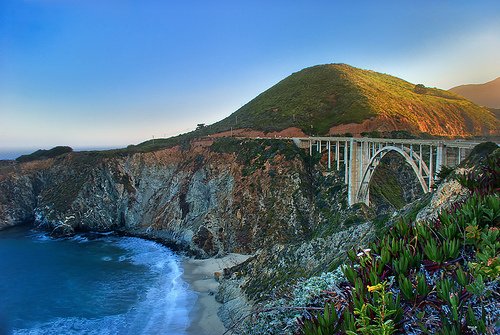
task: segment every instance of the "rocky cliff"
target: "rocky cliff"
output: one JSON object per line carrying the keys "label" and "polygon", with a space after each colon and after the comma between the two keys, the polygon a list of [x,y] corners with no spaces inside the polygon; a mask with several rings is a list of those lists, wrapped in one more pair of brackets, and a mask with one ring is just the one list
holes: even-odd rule
{"label": "rocky cliff", "polygon": [[159,240],[174,249],[182,250],[199,257],[216,257],[231,252],[255,255],[239,267],[226,270],[221,279],[221,289],[216,298],[224,304],[219,314],[227,326],[240,317],[256,302],[268,299],[278,289],[305,277],[336,267],[344,259],[346,251],[373,238],[374,228],[367,220],[374,212],[362,204],[351,209],[347,206],[343,172],[328,172],[321,168],[320,157],[311,157],[291,142],[275,140],[243,140],[221,138],[214,141],[194,141],[188,146],[180,146],[147,153],[127,154],[112,152],[69,153],[53,158],[22,163],[4,163],[0,170],[0,228],[30,222],[49,230],[55,236],[70,235],[77,231],[95,230],[102,231],[113,230]]}
{"label": "rocky cliff", "polygon": [[3,166],[0,177],[0,227],[32,221],[58,235],[71,234],[75,231],[96,230],[116,230],[156,238],[201,257],[220,255],[229,252],[251,253],[266,246],[296,242],[307,239],[331,223],[333,217],[347,208],[341,194],[345,191],[339,178],[326,177],[312,168],[313,161],[290,142],[263,140],[248,141],[227,139],[219,139],[215,143],[199,142],[188,148],[177,147],[148,153],[139,153],[122,156],[103,152],[69,153],[55,158]]}

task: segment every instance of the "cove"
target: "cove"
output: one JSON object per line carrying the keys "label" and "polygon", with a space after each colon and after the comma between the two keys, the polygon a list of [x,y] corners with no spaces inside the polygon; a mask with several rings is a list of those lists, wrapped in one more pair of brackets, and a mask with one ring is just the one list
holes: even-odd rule
{"label": "cove", "polygon": [[166,247],[154,242],[132,237],[119,237],[112,234],[82,234],[68,239],[51,239],[41,232],[23,226],[0,231],[0,333],[25,334],[162,334],[183,335],[190,324],[189,315],[196,302],[197,296],[182,279],[182,270],[178,257]]}

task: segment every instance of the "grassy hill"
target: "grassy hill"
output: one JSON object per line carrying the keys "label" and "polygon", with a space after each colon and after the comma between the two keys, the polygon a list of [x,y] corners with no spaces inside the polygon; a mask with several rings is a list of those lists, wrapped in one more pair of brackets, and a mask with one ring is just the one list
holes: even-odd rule
{"label": "grassy hill", "polygon": [[309,67],[308,68],[293,74],[259,95],[238,110],[231,116],[216,124],[216,126],[234,123],[237,116],[238,122],[235,126],[243,128],[251,128],[266,131],[278,131],[290,127],[297,127],[308,133],[314,132],[321,133],[326,133],[331,125],[362,121],[376,115],[369,107],[369,101],[357,87],[355,81],[351,80],[351,67],[340,65]]}
{"label": "grassy hill", "polygon": [[203,127],[195,131],[170,138],[150,140],[129,148],[124,152],[139,151],[148,151],[171,146],[188,144],[191,139],[235,129],[251,129],[266,133],[295,127],[310,135],[341,134],[349,132],[356,134],[394,133],[398,132],[420,136],[427,134],[441,136],[472,136],[499,135],[499,123],[492,111],[479,106],[452,92],[413,84],[393,76],[372,71],[359,69],[345,64],[329,64],[310,67],[294,73],[262,93],[226,118],[214,124]]}
{"label": "grassy hill", "polygon": [[498,132],[498,123],[491,112],[453,93],[443,90],[416,85],[390,75],[360,69],[344,64],[330,64],[314,66],[304,69],[291,75],[256,97],[227,118],[211,126],[212,131],[222,131],[231,128],[250,128],[266,132],[283,130],[289,127],[298,127],[308,134],[322,135],[328,133],[331,127],[343,124],[358,123],[368,120],[379,121],[367,126],[366,131],[383,130],[407,130],[413,132],[424,132],[435,135],[453,136],[483,135]]}
{"label": "grassy hill", "polygon": [[483,84],[472,84],[457,86],[449,90],[470,100],[479,105],[488,107],[493,108],[500,109],[500,76],[494,80]]}

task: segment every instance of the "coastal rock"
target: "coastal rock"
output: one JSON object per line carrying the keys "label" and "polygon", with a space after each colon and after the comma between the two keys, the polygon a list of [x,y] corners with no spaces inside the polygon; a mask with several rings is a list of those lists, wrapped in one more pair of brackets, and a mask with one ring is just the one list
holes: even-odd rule
{"label": "coastal rock", "polygon": [[219,287],[218,293],[215,295],[216,300],[222,304],[218,312],[219,317],[227,328],[229,329],[241,323],[244,318],[250,314],[252,304],[241,289],[242,280],[234,279],[229,280],[224,280]]}
{"label": "coastal rock", "polygon": [[352,248],[356,249],[366,247],[375,237],[375,230],[372,223],[368,222],[347,227],[343,226],[337,227],[338,231],[322,237],[317,237],[301,243],[287,245],[281,244],[260,250],[256,255],[245,262],[225,270],[216,299],[223,304],[219,311],[219,316],[228,329],[249,318],[254,311],[252,307],[255,302],[268,301],[280,296],[281,290],[291,286],[301,278],[320,274],[334,269],[345,260],[347,251]]}
{"label": "coastal rock", "polygon": [[[263,140],[253,141],[221,139],[212,146],[187,150],[177,147],[152,152],[109,156],[95,153],[73,153],[43,162],[31,162],[32,168],[26,169],[27,163],[17,164],[0,179],[0,194],[10,194],[0,202],[8,211],[0,211],[0,222],[4,225],[16,224],[29,218],[55,236],[68,236],[77,231],[116,231],[162,241],[174,250],[183,250],[199,258],[218,257],[229,253],[258,254],[245,262],[224,270],[219,279],[220,289],[216,296],[223,304],[219,314],[228,327],[251,310],[254,301],[266,298],[273,290],[308,274],[324,271],[343,262],[347,248],[364,245],[373,235],[372,225],[365,222],[374,213],[363,204],[349,209],[346,200],[347,194],[342,171],[324,173],[319,164],[291,142]],[[15,204],[6,199],[20,199]]]}
{"label": "coastal rock", "polygon": [[0,229],[15,225],[33,221],[34,217],[33,209],[36,202],[34,195],[36,185],[34,176],[21,174],[13,176],[4,180],[0,179],[1,190],[0,193],[0,217],[2,218],[0,221]]}
{"label": "coastal rock", "polygon": [[[417,214],[416,221],[418,222],[432,220],[436,219],[441,211],[448,210],[454,205],[461,202],[466,199],[470,192],[464,187],[454,178],[448,178],[441,183],[431,197],[430,203]],[[458,174],[462,174],[466,172],[466,169],[460,168],[454,173]]]}
{"label": "coastal rock", "polygon": [[51,236],[56,238],[60,237],[64,237],[73,236],[75,232],[74,228],[69,224],[65,222],[58,220],[50,220],[46,218],[43,211],[39,209],[35,209],[35,216],[34,223],[37,227],[48,231]]}

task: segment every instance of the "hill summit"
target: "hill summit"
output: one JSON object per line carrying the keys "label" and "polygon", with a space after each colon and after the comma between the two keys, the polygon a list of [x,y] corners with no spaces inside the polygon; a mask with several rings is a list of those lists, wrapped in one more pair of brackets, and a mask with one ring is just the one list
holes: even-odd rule
{"label": "hill summit", "polygon": [[344,64],[328,64],[306,68],[289,76],[256,97],[228,117],[208,127],[210,133],[223,132],[231,129],[268,133],[286,133],[286,129],[295,129],[295,133],[318,135],[351,133],[356,135],[363,132],[404,130],[415,134],[426,133],[433,135],[450,136],[498,135],[499,123],[492,112],[471,102],[452,92],[413,84],[393,76],[372,71],[357,68]]}
{"label": "hill summit", "polygon": [[500,77],[483,84],[473,84],[461,85],[450,89],[450,91],[460,95],[474,102],[479,105],[484,106],[491,108],[500,109]]}

